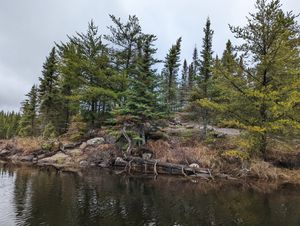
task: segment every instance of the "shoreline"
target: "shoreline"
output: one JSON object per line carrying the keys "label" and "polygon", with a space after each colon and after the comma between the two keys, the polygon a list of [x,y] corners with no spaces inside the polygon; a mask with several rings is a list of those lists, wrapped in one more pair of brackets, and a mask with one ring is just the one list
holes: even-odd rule
{"label": "shoreline", "polygon": [[[17,166],[31,166],[46,169],[50,167],[60,172],[80,173],[86,170],[93,169],[106,169],[111,170],[118,175],[123,174],[131,176],[150,177],[157,177],[162,176],[171,177],[179,180],[186,179],[192,182],[198,181],[217,183],[223,183],[226,181],[230,183],[248,183],[256,185],[263,183],[265,188],[269,183],[271,188],[275,183],[276,186],[283,186],[287,184],[298,186],[300,185],[300,180],[289,175],[299,175],[299,169],[291,169],[275,168],[275,171],[284,171],[290,177],[284,176],[283,172],[275,172],[279,175],[273,178],[265,177],[258,177],[254,174],[246,171],[245,174],[238,176],[222,171],[216,172],[208,168],[201,168],[196,164],[194,168],[190,165],[185,165],[167,162],[158,159],[133,156],[123,157],[119,151],[113,150],[111,145],[104,142],[92,144],[86,141],[81,143],[67,144],[55,151],[36,150],[29,153],[25,153],[10,147],[10,150],[4,149],[0,149],[0,162]],[[228,167],[234,167],[234,164],[229,164]],[[104,146],[110,147],[105,150]],[[92,138],[95,140],[100,138]],[[168,171],[168,167],[172,170]],[[145,165],[148,168],[145,170]]]}

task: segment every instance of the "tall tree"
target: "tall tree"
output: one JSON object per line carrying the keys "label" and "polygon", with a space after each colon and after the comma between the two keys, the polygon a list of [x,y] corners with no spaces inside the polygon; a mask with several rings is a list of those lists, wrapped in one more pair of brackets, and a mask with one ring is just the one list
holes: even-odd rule
{"label": "tall tree", "polygon": [[181,37],[176,41],[176,44],[171,47],[166,57],[165,56],[164,67],[162,72],[163,82],[163,94],[165,99],[167,111],[169,113],[173,112],[177,109],[178,105],[178,71],[180,66],[180,62],[181,42],[182,40]]}
{"label": "tall tree", "polygon": [[99,35],[97,26],[95,26],[93,20],[88,24],[88,29],[86,33],[77,33],[77,35],[69,38],[69,43],[59,45],[60,54],[61,58],[60,69],[62,73],[62,78],[64,89],[67,94],[74,104],[83,115],[90,127],[100,126],[105,121],[107,114],[118,100],[118,94],[120,83],[123,82],[111,67],[107,46],[103,44],[101,35]]}
{"label": "tall tree", "polygon": [[229,91],[228,101],[223,104],[217,104],[208,100],[204,101],[206,105],[228,115],[228,122],[243,129],[248,132],[253,150],[259,150],[262,155],[266,158],[269,137],[275,134],[280,135],[294,131],[299,131],[300,127],[299,114],[295,113],[300,111],[300,92],[299,88],[300,82],[299,73],[300,64],[299,53],[299,27],[296,20],[296,16],[292,12],[284,13],[278,0],[267,1],[265,0],[257,0],[255,7],[257,12],[251,13],[247,21],[247,25],[243,27],[236,27],[230,26],[230,28],[237,38],[241,39],[244,43],[237,48],[244,57],[243,65],[238,65],[242,68],[243,74],[239,77],[222,67],[217,73],[224,78],[223,88],[224,92]]}
{"label": "tall tree", "polygon": [[200,71],[199,73],[200,67],[200,62],[198,54],[198,50],[196,46],[195,45],[193,52],[192,62],[193,66],[193,70],[195,77],[194,75],[195,79],[198,74],[199,76]]}
{"label": "tall tree", "polygon": [[180,85],[180,106],[181,108],[185,106],[187,102],[188,94],[188,67],[187,62],[188,61],[184,60],[182,68],[182,75]]}
{"label": "tall tree", "polygon": [[[213,32],[211,28],[211,23],[209,18],[207,18],[206,24],[203,30],[204,31],[204,35],[202,49],[200,53],[201,57],[200,66],[200,70],[199,87],[200,85],[202,92],[203,90],[203,98],[209,98],[210,96],[209,90],[210,82],[212,74],[211,72],[212,64],[212,59],[213,61],[212,55],[213,51],[212,50],[212,42]],[[204,108],[202,113],[203,125],[204,136],[206,135],[207,127],[207,126],[209,122],[209,114],[208,109]]]}
{"label": "tall tree", "polygon": [[37,119],[38,101],[37,87],[34,84],[28,94],[26,94],[27,98],[23,103],[22,101],[22,108],[21,106],[22,115],[20,120],[19,129],[19,135],[22,136],[35,136],[37,135],[38,127]]}
{"label": "tall tree", "polygon": [[192,90],[191,94],[191,98],[190,110],[198,120],[199,122],[203,124],[203,129],[201,129],[201,137],[204,138],[206,137],[208,124],[210,121],[210,114],[209,109],[199,105],[199,100],[204,99],[210,99],[212,94],[212,72],[213,60],[212,53],[213,55],[212,46],[213,31],[211,28],[211,23],[208,17],[205,26],[203,30],[204,34],[203,40],[202,49],[200,53],[199,68],[199,75],[196,77],[195,70],[195,64],[193,70],[191,67],[191,71],[196,80],[197,83]]}
{"label": "tall tree", "polygon": [[[132,75],[131,84],[127,93],[127,98],[126,103],[115,110],[115,114],[117,118],[117,124],[122,126],[122,132],[129,144],[127,151],[129,154],[133,145],[133,139],[140,145],[144,145],[146,141],[145,131],[160,117],[159,109],[157,105],[157,78],[156,71],[152,68],[158,61],[152,56],[156,53],[156,49],[153,47],[153,43],[157,38],[153,35],[145,35],[144,39],[140,46],[139,53],[136,60],[136,65]],[[127,132],[127,128],[131,130],[131,135]]]}
{"label": "tall tree", "polygon": [[39,107],[39,115],[41,119],[41,128],[43,131],[47,124],[52,124],[59,133],[62,126],[61,123],[61,105],[62,101],[59,88],[59,76],[57,68],[57,60],[56,51],[55,47],[53,47],[43,66],[42,77],[39,78],[40,83],[38,89],[38,94],[40,106]]}

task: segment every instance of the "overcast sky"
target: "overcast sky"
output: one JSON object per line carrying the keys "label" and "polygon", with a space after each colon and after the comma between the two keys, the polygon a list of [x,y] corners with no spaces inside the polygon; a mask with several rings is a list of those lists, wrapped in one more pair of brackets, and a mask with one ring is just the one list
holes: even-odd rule
{"label": "overcast sky", "polygon": [[[67,40],[66,34],[71,35],[76,31],[81,32],[86,31],[88,22],[93,19],[99,28],[100,32],[104,34],[108,33],[107,26],[111,24],[108,14],[113,14],[126,20],[129,14],[138,16],[144,32],[157,35],[158,58],[163,59],[167,51],[179,36],[183,37],[181,58],[190,59],[195,45],[201,46],[204,25],[207,17],[210,17],[214,31],[213,44],[214,53],[221,54],[228,38],[235,42],[228,28],[228,24],[235,25],[243,25],[246,21],[245,16],[254,9],[255,0],[0,0],[0,110],[19,110],[20,103],[33,84],[37,82],[41,72],[42,65],[45,59],[54,43]],[[283,7],[286,12],[292,10],[296,13],[300,13],[300,7],[299,0],[282,0]]]}

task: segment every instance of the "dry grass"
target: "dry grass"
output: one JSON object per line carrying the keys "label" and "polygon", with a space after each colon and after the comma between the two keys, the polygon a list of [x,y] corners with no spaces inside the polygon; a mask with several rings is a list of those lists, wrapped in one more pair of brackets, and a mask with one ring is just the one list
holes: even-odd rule
{"label": "dry grass", "polygon": [[192,146],[183,146],[179,143],[170,143],[166,141],[160,140],[155,141],[149,141],[146,147],[154,152],[155,158],[159,159],[159,160],[168,162],[184,164],[198,163],[202,167],[211,167],[217,158],[217,152],[208,148],[204,146],[200,143],[193,144]]}
{"label": "dry grass", "polygon": [[35,138],[29,137],[31,138],[17,138],[9,140],[2,141],[2,147],[8,149],[13,149],[25,153],[23,154],[28,154],[36,151],[41,149],[42,140],[39,138]]}
{"label": "dry grass", "polygon": [[286,175],[282,169],[275,167],[269,163],[264,161],[256,160],[251,163],[250,171],[250,175],[253,177],[260,179],[272,181],[280,179],[287,180],[289,179],[289,177],[287,174]]}

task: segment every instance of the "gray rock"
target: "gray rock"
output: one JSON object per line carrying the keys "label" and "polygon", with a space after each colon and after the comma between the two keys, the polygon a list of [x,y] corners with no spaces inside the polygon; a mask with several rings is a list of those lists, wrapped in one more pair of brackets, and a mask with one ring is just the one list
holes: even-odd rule
{"label": "gray rock", "polygon": [[152,153],[146,152],[147,153],[143,153],[142,156],[143,159],[148,160],[152,158]]}
{"label": "gray rock", "polygon": [[73,157],[79,156],[82,155],[82,150],[80,149],[69,149],[71,150],[67,150],[66,153],[67,154]]}
{"label": "gray rock", "polygon": [[85,142],[83,142],[80,146],[79,148],[82,150],[86,148],[87,147],[87,143]]}
{"label": "gray rock", "polygon": [[122,159],[124,158],[118,157],[115,159],[115,164],[125,164],[128,163],[124,160]]}
{"label": "gray rock", "polygon": [[85,160],[81,161],[80,161],[79,165],[81,166],[79,167],[87,167],[88,166],[88,162]]}
{"label": "gray rock", "polygon": [[103,144],[105,143],[105,139],[102,137],[96,137],[92,139],[91,139],[86,142],[87,144],[87,146],[93,146]]}
{"label": "gray rock", "polygon": [[59,152],[54,155],[50,157],[44,158],[39,161],[40,163],[49,164],[55,164],[53,163],[62,164],[66,162],[66,161],[69,157],[69,156],[63,153]]}
{"label": "gray rock", "polygon": [[5,149],[0,151],[0,156],[3,157],[9,155],[10,151]]}
{"label": "gray rock", "polygon": [[47,156],[45,154],[41,154],[37,156],[38,160],[41,159],[45,158]]}
{"label": "gray rock", "polygon": [[28,162],[26,161],[31,162],[33,160],[34,156],[32,155],[28,155],[24,156],[20,156],[19,159],[21,161]]}
{"label": "gray rock", "polygon": [[191,168],[200,168],[200,167],[197,163],[193,163],[188,166]]}
{"label": "gray rock", "polygon": [[75,143],[71,143],[63,145],[63,150],[68,149],[72,149],[80,145],[81,143],[82,142],[77,142]]}
{"label": "gray rock", "polygon": [[105,168],[109,166],[110,165],[106,162],[103,162],[99,164],[100,167]]}

